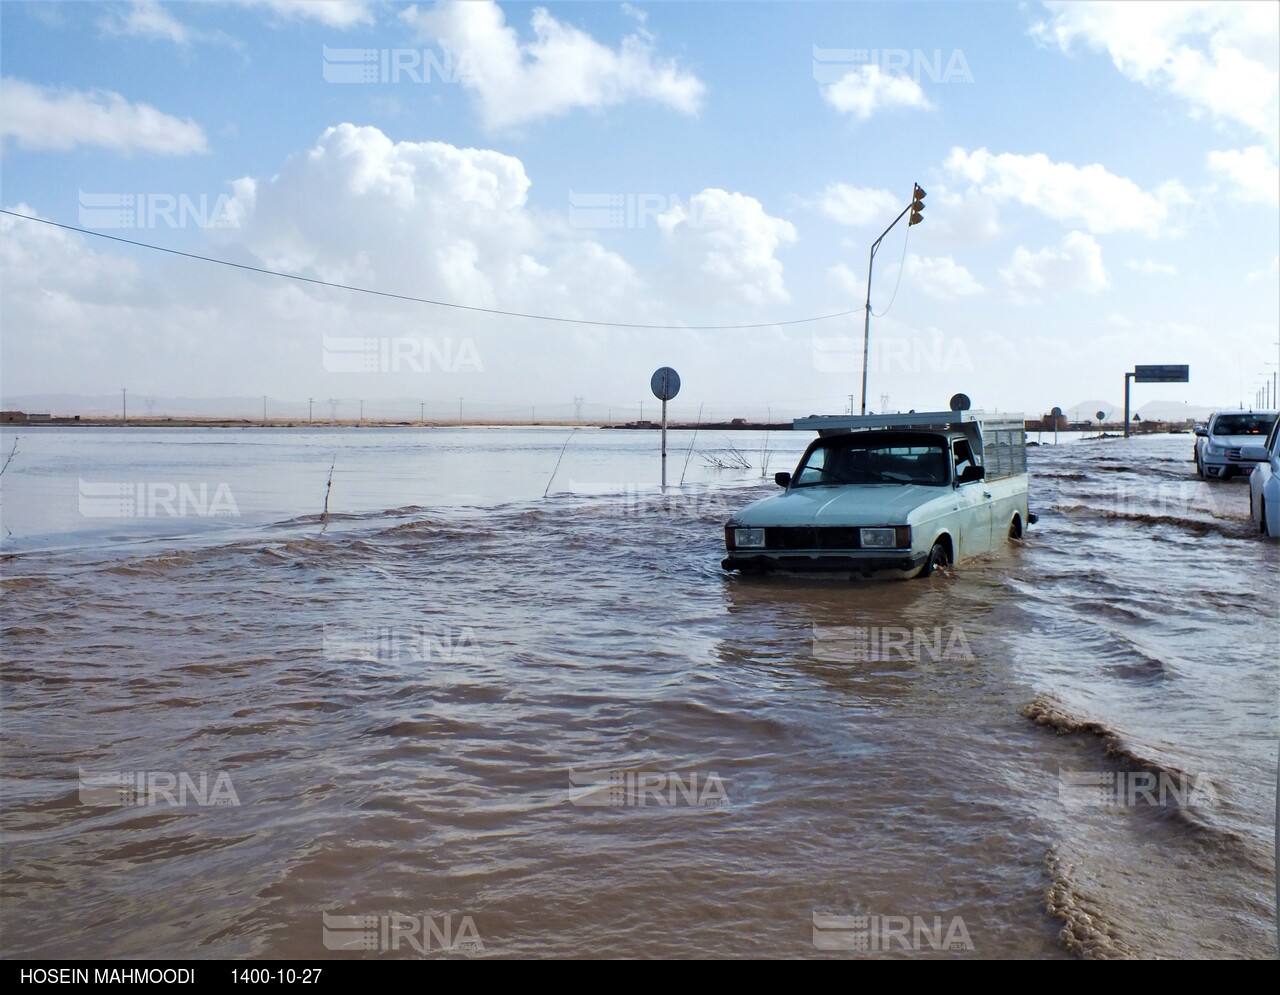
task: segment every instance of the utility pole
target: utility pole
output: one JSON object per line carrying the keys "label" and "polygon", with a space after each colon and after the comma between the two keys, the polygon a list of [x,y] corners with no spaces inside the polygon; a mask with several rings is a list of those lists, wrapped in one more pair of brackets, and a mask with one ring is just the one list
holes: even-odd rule
{"label": "utility pole", "polygon": [[127,388],[122,388],[122,424],[127,424]]}
{"label": "utility pole", "polygon": [[459,396],[459,407],[458,420],[459,424],[463,421],[463,404],[464,398]]}
{"label": "utility pole", "polygon": [[265,394],[263,397],[263,423],[265,427],[267,420],[267,397]]}
{"label": "utility pole", "polygon": [[361,424],[363,423],[363,408],[364,400],[360,398],[359,403],[359,414],[358,423]]}
{"label": "utility pole", "polygon": [[313,417],[312,419],[314,398],[309,396],[308,400],[308,404],[309,408],[308,413],[308,423],[312,425]]}
{"label": "utility pole", "polygon": [[425,424],[425,402],[420,402],[420,424]]}
{"label": "utility pole", "polygon": [[640,403],[640,413],[639,420],[643,422],[643,399]]}
{"label": "utility pole", "polygon": [[869,323],[872,311],[871,306],[871,289],[874,258],[882,240],[903,217],[910,213],[909,227],[922,221],[923,202],[926,192],[916,183],[913,190],[913,200],[884,231],[872,245],[869,256],[868,273],[864,320],[864,348],[863,357],[861,414],[866,415],[867,380],[869,356]]}

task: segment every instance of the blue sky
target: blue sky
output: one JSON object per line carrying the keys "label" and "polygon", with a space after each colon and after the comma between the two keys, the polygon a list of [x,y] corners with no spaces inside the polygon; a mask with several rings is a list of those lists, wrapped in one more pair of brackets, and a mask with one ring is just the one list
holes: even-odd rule
{"label": "blue sky", "polygon": [[[1135,400],[1247,405],[1280,358],[1277,4],[757,3],[400,4],[347,0],[145,3],[0,3],[0,198],[6,211],[317,279],[496,310],[675,328],[664,330],[557,323],[401,303],[176,258],[0,215],[3,304],[0,387],[6,397],[52,393],[200,397],[268,395],[282,406],[311,397],[417,401],[452,412],[464,394],[477,414],[567,407],[574,395],[632,416],[654,367],[674,365],[685,381],[677,415],[838,411],[860,387],[867,250],[920,184],[928,192],[922,225],[894,227],[876,257],[868,407],[933,408],[963,389],[981,406],[1035,412],[1121,394],[1123,372],[1137,363],[1190,363],[1190,384],[1142,386]],[[770,327],[692,330],[678,326],[783,322],[853,311],[838,319]]]}

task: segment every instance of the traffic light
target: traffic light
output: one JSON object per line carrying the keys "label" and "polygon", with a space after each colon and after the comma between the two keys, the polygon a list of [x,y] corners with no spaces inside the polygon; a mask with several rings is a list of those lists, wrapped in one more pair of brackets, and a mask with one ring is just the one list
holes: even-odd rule
{"label": "traffic light", "polygon": [[911,212],[909,220],[909,226],[922,222],[922,212],[925,206],[923,202],[926,195],[926,193],[918,184],[914,184],[913,201],[911,205]]}

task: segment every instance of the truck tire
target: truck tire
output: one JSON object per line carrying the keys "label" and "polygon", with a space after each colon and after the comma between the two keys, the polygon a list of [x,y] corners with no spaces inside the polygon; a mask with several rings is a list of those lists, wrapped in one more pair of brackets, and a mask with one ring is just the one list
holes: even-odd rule
{"label": "truck tire", "polygon": [[950,564],[950,557],[945,544],[940,540],[935,542],[924,566],[918,576],[922,578],[930,577],[938,567],[944,567]]}

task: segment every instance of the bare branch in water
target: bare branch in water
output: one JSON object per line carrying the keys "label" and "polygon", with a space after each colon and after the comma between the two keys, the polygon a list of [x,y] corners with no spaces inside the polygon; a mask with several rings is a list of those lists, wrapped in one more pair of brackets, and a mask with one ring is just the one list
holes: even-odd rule
{"label": "bare branch in water", "polygon": [[683,487],[689,461],[692,455],[695,442],[700,424],[704,402],[700,404],[697,422],[685,459],[679,486]]}
{"label": "bare branch in water", "polygon": [[[336,453],[335,455],[328,475],[322,516],[322,520],[327,528],[329,516],[329,501],[332,484],[332,479],[336,462]],[[324,529],[322,526],[322,534]]]}
{"label": "bare branch in water", "polygon": [[563,445],[549,481],[543,495],[546,498],[566,449],[573,436],[579,429],[573,429]]}
{"label": "bare branch in water", "polygon": [[0,475],[3,475],[3,473],[7,468],[17,451],[18,437],[15,437],[12,449],[4,461],[3,465],[0,469]]}
{"label": "bare branch in water", "polygon": [[751,464],[747,457],[739,450],[731,444],[724,450],[711,452],[700,452],[700,455],[708,466],[715,469],[751,469]]}

